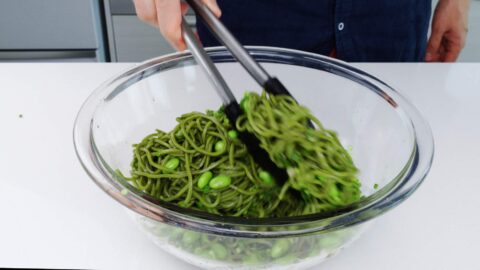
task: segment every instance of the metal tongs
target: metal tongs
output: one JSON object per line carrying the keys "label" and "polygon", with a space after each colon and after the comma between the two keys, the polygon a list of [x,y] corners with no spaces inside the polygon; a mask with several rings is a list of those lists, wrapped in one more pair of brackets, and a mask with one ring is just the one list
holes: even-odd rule
{"label": "metal tongs", "polygon": [[[274,95],[291,95],[278,79],[269,75],[249,54],[245,49],[228,30],[216,17],[210,10],[210,9],[199,0],[185,0],[189,5],[204,22],[208,28],[213,34],[232,54],[236,59],[258,83],[267,92]],[[182,24],[182,34],[187,46],[190,50],[196,61],[201,67],[206,74],[224,104],[225,112],[233,127],[237,119],[243,112],[227,84],[198,40],[190,27],[183,17]],[[288,175],[286,171],[278,167],[270,158],[268,153],[260,147],[260,142],[255,135],[247,132],[239,132],[239,137],[244,143],[257,164],[272,175],[278,183],[283,184],[288,179]]]}

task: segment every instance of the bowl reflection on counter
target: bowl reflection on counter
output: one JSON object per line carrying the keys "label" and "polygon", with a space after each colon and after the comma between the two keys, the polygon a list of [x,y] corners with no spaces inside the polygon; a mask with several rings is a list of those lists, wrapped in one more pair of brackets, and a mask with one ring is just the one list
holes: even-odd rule
{"label": "bowl reflection on counter", "polygon": [[[337,131],[343,145],[351,150],[352,158],[359,169],[364,197],[358,203],[334,212],[297,217],[257,219],[222,217],[181,208],[158,200],[133,188],[128,182],[115,174],[116,169],[128,173],[132,154],[132,145],[157,129],[168,130],[174,127],[176,117],[184,113],[218,108],[222,103],[189,52],[177,53],[149,60],[130,69],[103,84],[89,97],[79,112],[74,129],[74,141],[77,154],[84,168],[97,185],[126,207],[137,224],[159,247],[192,264],[206,268],[221,269],[266,268],[303,269],[317,264],[330,257],[357,238],[368,227],[369,221],[402,202],[417,189],[429,171],[433,156],[433,139],[429,126],[414,107],[402,96],[386,84],[372,76],[343,62],[319,55],[286,49],[263,47],[250,47],[249,51],[269,72],[279,77],[296,99],[311,110],[327,128]],[[259,87],[223,47],[209,49],[208,53],[216,63],[238,100],[245,91],[260,91]]]}

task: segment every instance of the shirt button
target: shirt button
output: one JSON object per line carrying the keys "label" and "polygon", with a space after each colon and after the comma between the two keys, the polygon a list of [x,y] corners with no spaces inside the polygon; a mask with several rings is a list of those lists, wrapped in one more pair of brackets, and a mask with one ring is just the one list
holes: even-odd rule
{"label": "shirt button", "polygon": [[338,30],[341,31],[344,29],[344,23],[342,22],[341,21],[338,25]]}

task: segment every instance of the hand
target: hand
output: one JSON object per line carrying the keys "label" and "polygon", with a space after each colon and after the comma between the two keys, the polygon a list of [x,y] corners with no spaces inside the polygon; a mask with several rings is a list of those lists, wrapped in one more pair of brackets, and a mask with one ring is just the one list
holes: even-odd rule
{"label": "hand", "polygon": [[[181,28],[182,15],[184,15],[188,8],[187,4],[182,2],[179,0],[134,0],[135,7],[137,15],[141,20],[150,24],[151,25],[159,28],[161,33],[174,48],[178,50],[186,50],[186,45],[182,37]],[[202,0],[218,18],[222,14],[215,0]]]}
{"label": "hand", "polygon": [[469,0],[440,0],[436,6],[432,23],[432,29],[425,58],[426,62],[454,62],[465,45],[466,36],[468,28],[468,20]]}

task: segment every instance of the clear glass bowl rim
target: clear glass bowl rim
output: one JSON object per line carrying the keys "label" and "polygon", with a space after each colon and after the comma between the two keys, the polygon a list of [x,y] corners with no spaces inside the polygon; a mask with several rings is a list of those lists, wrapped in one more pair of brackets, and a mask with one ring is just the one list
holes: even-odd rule
{"label": "clear glass bowl rim", "polygon": [[[408,118],[414,138],[414,145],[410,159],[400,174],[391,180],[389,184],[360,202],[333,212],[294,217],[251,219],[219,216],[182,208],[169,204],[165,204],[133,189],[112,176],[112,171],[100,156],[94,142],[92,127],[92,121],[96,110],[105,98],[112,98],[135,82],[163,70],[195,64],[192,56],[188,51],[174,53],[145,61],[103,83],[90,95],[82,106],[75,121],[73,136],[76,153],[84,169],[99,187],[123,205],[137,213],[157,221],[194,230],[221,235],[240,237],[269,237],[298,236],[314,233],[325,232],[358,224],[378,216],[402,202],[417,189],[427,175],[433,160],[434,146],[432,133],[428,124],[415,107],[390,86],[373,76],[342,61],[324,56],[296,50],[272,47],[248,46],[248,51],[259,62],[281,63],[320,69],[347,78],[365,86],[367,90],[373,91],[393,106],[402,110]],[[224,47],[207,48],[209,56],[216,62],[236,62]],[[270,231],[264,229],[281,226],[282,230]],[[126,188],[129,193],[122,192]]]}

